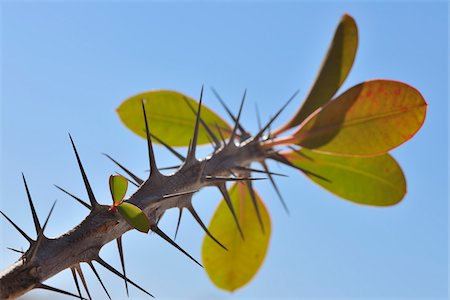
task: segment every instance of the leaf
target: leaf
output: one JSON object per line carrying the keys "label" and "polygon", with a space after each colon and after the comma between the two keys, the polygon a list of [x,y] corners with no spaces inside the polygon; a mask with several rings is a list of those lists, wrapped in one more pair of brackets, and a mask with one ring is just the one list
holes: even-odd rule
{"label": "leaf", "polygon": [[150,227],[149,221],[147,217],[140,208],[132,204],[127,202],[122,202],[117,208],[123,217],[131,226],[140,231],[146,233],[149,231]]}
{"label": "leaf", "polygon": [[127,191],[128,185],[128,181],[123,176],[117,175],[111,175],[109,179],[109,183],[111,195],[114,202],[114,205],[119,205],[122,201]]}
{"label": "leaf", "polygon": [[292,118],[292,119],[274,133],[278,134],[298,125],[317,109],[327,103],[335,94],[339,89],[347,77],[352,67],[356,54],[358,43],[358,33],[357,26],[354,19],[349,15],[344,15],[341,19],[339,24],[335,32],[333,39],[314,83],[306,99],[301,107]]}
{"label": "leaf", "polygon": [[400,167],[393,157],[388,154],[372,157],[355,157],[337,156],[324,154],[305,149],[302,149],[297,152],[293,151],[281,154],[287,159],[296,166],[328,179],[325,180],[311,174],[305,173],[309,178],[331,192],[343,198],[359,204],[378,206],[387,206],[396,204],[401,201],[406,192],[406,183],[404,175]]}
{"label": "leaf", "polygon": [[[185,98],[197,112],[198,102],[187,96],[175,91],[165,90],[157,90],[155,91],[145,92],[131,97],[126,100],[118,107],[117,112],[123,123],[132,131],[142,137],[146,139],[145,127],[142,109],[142,101],[144,98],[150,132],[172,147],[173,146],[188,146],[189,142],[193,135],[196,116],[187,104]],[[201,117],[210,128],[213,133],[220,136],[215,124],[220,127],[223,134],[226,138],[230,135],[231,129],[229,125],[221,118],[211,110],[203,105],[201,111]],[[207,132],[203,126],[199,126],[198,144],[205,144],[209,142]]]}
{"label": "leaf", "polygon": [[422,95],[414,88],[404,83],[387,80],[373,80],[356,85],[329,103],[316,113],[294,134],[296,143],[304,147],[328,153],[333,153],[342,155],[371,156],[383,154],[409,140],[421,127],[425,118],[427,105]]}
{"label": "leaf", "polygon": [[247,284],[255,275],[262,264],[268,248],[271,230],[270,218],[267,210],[261,198],[255,193],[265,230],[265,234],[262,231],[251,198],[250,194],[244,183],[239,182],[234,184],[229,190],[230,197],[243,232],[245,240],[242,239],[227,205],[223,198],[210,222],[209,229],[212,234],[226,246],[228,251],[222,250],[210,237],[205,236],[202,249],[202,257],[203,263],[208,275],[215,285],[227,291],[233,291]]}

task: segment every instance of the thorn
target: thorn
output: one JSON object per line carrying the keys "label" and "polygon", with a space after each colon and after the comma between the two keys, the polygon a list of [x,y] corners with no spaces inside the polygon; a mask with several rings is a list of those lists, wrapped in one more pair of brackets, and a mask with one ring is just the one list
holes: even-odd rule
{"label": "thorn", "polygon": [[[207,132],[209,136],[212,140],[215,145],[216,148],[220,147],[220,143],[216,136],[204,120],[200,116],[199,118],[200,122]],[[182,98],[186,101],[185,102],[189,107],[193,113],[197,115],[197,113],[190,103],[186,97],[184,97]]]}
{"label": "thorn", "polygon": [[117,276],[127,281],[132,285],[148,295],[154,298],[154,296],[138,285],[125,276],[115,269],[114,268],[99,257],[96,258],[97,263],[98,263],[106,269]]}
{"label": "thorn", "polygon": [[288,146],[289,150],[290,149],[300,156],[301,156],[310,161],[313,161],[313,159],[301,152],[299,150],[292,146]]}
{"label": "thorn", "polygon": [[291,101],[295,98],[299,91],[298,89],[289,99],[280,109],[269,121],[254,137],[254,139],[257,139],[261,137],[262,135],[271,125],[278,117]]}
{"label": "thorn", "polygon": [[29,190],[24,174],[22,172],[22,176],[26,191],[28,199],[32,214],[34,224],[37,235],[42,231],[42,229],[34,206],[33,203]]}
{"label": "thorn", "polygon": [[242,239],[245,240],[244,235],[235,211],[231,200],[227,190],[226,187],[225,183],[223,183],[216,186],[219,188],[219,189],[224,198],[227,205],[233,217],[240,234]]}
{"label": "thorn", "polygon": [[260,173],[267,174],[275,175],[277,176],[288,177],[287,175],[279,173],[271,172],[267,173],[265,170],[261,170],[248,167],[238,166],[236,166],[233,168],[244,171]]}
{"label": "thorn", "polygon": [[190,195],[195,193],[199,191],[200,190],[194,190],[192,191],[179,192],[177,193],[167,194],[162,197],[162,200],[170,198],[182,196],[186,195]]}
{"label": "thorn", "polygon": [[17,225],[7,216],[1,211],[0,212],[13,226],[26,240],[32,244],[34,241]]}
{"label": "thorn", "polygon": [[216,176],[204,176],[205,180],[211,182],[225,182],[232,181],[230,182],[239,181],[250,181],[261,180],[265,180],[268,178],[263,178],[245,177],[234,177]]}
{"label": "thorn", "polygon": [[220,138],[221,138],[223,144],[224,144],[225,146],[226,142],[221,129],[220,128],[216,122],[215,124],[217,130],[218,130]]}
{"label": "thorn", "polygon": [[39,236],[44,235],[44,231],[46,227],[50,217],[56,204],[57,200],[55,200],[48,214],[41,231],[39,235]]}
{"label": "thorn", "polygon": [[17,253],[23,254],[26,252],[23,251],[8,247],[6,247],[7,249]]}
{"label": "thorn", "polygon": [[151,134],[152,139],[153,138],[161,144],[174,155],[180,160],[183,162],[187,159],[186,158],[172,147],[153,134]]}
{"label": "thorn", "polygon": [[200,118],[202,103],[203,92],[204,88],[202,84],[199,102],[198,107],[196,114],[196,119],[193,136],[191,147],[187,159],[191,161],[196,159],[195,158],[196,150],[198,139],[199,126]]}
{"label": "thorn", "polygon": [[191,203],[191,205],[187,207],[187,208],[197,222],[202,228],[208,236],[212,239],[220,246],[227,251],[229,250],[213,236],[209,231],[203,222],[200,218],[195,210]]}
{"label": "thorn", "polygon": [[178,233],[178,232],[182,216],[183,209],[181,206],[179,209],[179,213],[176,229],[174,239],[175,241]]}
{"label": "thorn", "polygon": [[73,149],[75,153],[76,157],[83,179],[88,195],[92,209],[94,209],[99,206],[94,195],[91,187],[89,182],[82,164],[76,148],[73,140],[70,134],[69,135]]}
{"label": "thorn", "polygon": [[[126,272],[125,267],[123,250],[122,243],[122,238],[121,236],[116,239],[119,253],[122,269],[124,277],[126,277]],[[129,297],[129,293],[128,284],[127,280],[125,278],[125,285],[127,296],[128,297]]]}
{"label": "thorn", "polygon": [[131,180],[126,176],[118,172],[115,172],[116,174],[123,177],[130,183],[137,187],[139,187],[139,185],[135,182],[133,181],[135,180]]}
{"label": "thorn", "polygon": [[246,185],[251,197],[253,205],[255,209],[260,226],[263,233],[264,235],[265,233],[264,224],[263,224],[261,215],[256,197],[255,192],[253,188],[252,182],[248,181],[247,183],[246,181]]}
{"label": "thorn", "polygon": [[211,88],[214,94],[226,111],[229,116],[237,125],[242,134],[248,134],[248,133],[241,125],[231,111],[227,106],[216,90],[213,88]]}
{"label": "thorn", "polygon": [[146,112],[144,104],[144,100],[142,100],[142,106],[145,124],[146,134],[147,138],[148,150],[150,169],[150,177],[154,174],[159,174],[159,172],[157,168],[156,163],[155,157],[152,144],[151,136],[148,124]]}
{"label": "thorn", "polygon": [[[36,284],[35,288],[38,288],[55,292],[69,296],[71,296],[76,298],[80,297],[76,295],[66,291],[56,288],[40,283],[39,283],[37,284]],[[82,298],[80,299],[84,299],[86,298]]]}
{"label": "thorn", "polygon": [[175,166],[171,166],[167,167],[159,168],[159,170],[167,170],[176,169],[180,168],[181,165],[177,165]]}
{"label": "thorn", "polygon": [[203,266],[195,259],[183,249],[169,237],[160,229],[155,225],[152,225],[150,229],[162,238],[180,251],[192,260],[201,267],[203,268]]}
{"label": "thorn", "polygon": [[267,165],[265,161],[262,161],[260,162],[266,172],[268,173],[269,179],[271,182],[284,208],[287,214],[290,215],[289,209],[288,208],[280,192],[272,175],[271,175]]}
{"label": "thorn", "polygon": [[82,297],[80,288],[78,280],[76,274],[75,268],[71,267],[71,271],[76,287],[76,288],[78,292],[80,300],[84,298]]}
{"label": "thorn", "polygon": [[256,116],[257,118],[258,129],[260,132],[262,128],[260,115],[257,103],[255,103]]}
{"label": "thorn", "polygon": [[132,178],[138,185],[142,185],[142,184],[144,181],[137,176],[126,168],[125,167],[110,156],[107,154],[103,153],[103,155],[104,155],[112,161],[118,166]]}
{"label": "thorn", "polygon": [[91,263],[93,262],[87,262],[88,264],[91,268],[101,285],[107,295],[110,300],[111,300],[111,298],[107,290],[100,277],[93,264]]}
{"label": "thorn", "polygon": [[281,155],[277,153],[273,153],[269,158],[270,158],[278,162],[282,163],[300,171],[307,175],[310,175],[325,181],[328,182],[332,182],[331,180],[327,178],[317,174],[304,169],[293,164],[284,157]]}
{"label": "thorn", "polygon": [[92,298],[89,292],[86,281],[83,274],[82,270],[79,264],[73,267],[75,268],[81,280],[85,290],[87,294],[89,299],[92,300]]}
{"label": "thorn", "polygon": [[88,204],[79,198],[75,196],[69,192],[60,187],[56,185],[53,185],[57,188],[71,197],[90,210],[92,210],[92,207]]}
{"label": "thorn", "polygon": [[243,107],[245,101],[246,95],[247,90],[245,90],[241,102],[237,117],[235,121],[235,125],[230,136],[229,140],[229,144],[234,143],[234,139],[236,135],[237,130],[239,126],[239,122]]}

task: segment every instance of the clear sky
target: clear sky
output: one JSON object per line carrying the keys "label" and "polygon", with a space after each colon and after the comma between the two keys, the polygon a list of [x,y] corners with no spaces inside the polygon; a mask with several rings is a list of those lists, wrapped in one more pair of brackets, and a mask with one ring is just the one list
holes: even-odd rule
{"label": "clear sky", "polygon": [[[386,78],[404,81],[419,89],[429,104],[427,119],[421,131],[410,141],[392,152],[405,171],[409,191],[401,204],[388,208],[376,208],[354,205],[327,192],[293,170],[282,168],[290,177],[278,181],[292,213],[287,217],[274,192],[266,182],[257,184],[258,190],[269,207],[273,226],[271,243],[264,265],[254,280],[244,288],[232,294],[221,291],[212,284],[204,271],[159,238],[131,232],[124,237],[125,254],[129,276],[161,299],[320,299],[326,298],[361,299],[367,298],[388,299],[446,299],[448,282],[448,118],[448,5],[445,1],[351,2],[221,2],[217,3],[89,1],[71,2],[2,2],[1,113],[1,209],[31,234],[34,228],[19,172],[25,173],[40,216],[44,218],[54,200],[59,199],[46,234],[56,237],[79,223],[86,215],[86,210],[53,187],[58,184],[85,198],[85,192],[67,134],[73,135],[96,196],[104,203],[110,202],[107,178],[117,169],[100,153],[107,152],[144,177],[147,166],[146,142],[123,127],[114,110],[128,96],[150,89],[175,89],[197,98],[202,84],[208,87],[205,100],[207,106],[224,115],[223,111],[208,88],[214,86],[236,111],[244,88],[248,88],[248,101],[244,111],[244,123],[249,129],[257,130],[254,108],[256,102],[266,119],[298,88],[301,92],[297,100],[282,116],[279,125],[300,104],[314,78],[341,15],[349,12],[359,25],[360,44],[354,67],[342,90],[367,79]],[[4,247],[27,248],[27,243],[3,219],[0,223],[1,234],[0,267],[4,268],[18,258]],[[178,242],[199,259],[203,233],[189,215],[183,217]],[[214,190],[204,190],[193,200],[203,219],[208,222],[221,196]],[[114,299],[126,298],[122,281],[100,270]],[[69,272],[65,271],[47,282],[52,285],[76,291]],[[95,299],[105,299],[103,291],[91,272],[84,268]],[[163,218],[162,227],[172,236],[176,223],[176,211],[171,211]],[[102,251],[104,259],[119,267],[115,245],[111,244]],[[171,165],[175,160],[163,149],[157,148],[159,166]],[[32,291],[25,299],[61,299],[59,295]],[[131,288],[131,299],[145,299],[141,292]]]}

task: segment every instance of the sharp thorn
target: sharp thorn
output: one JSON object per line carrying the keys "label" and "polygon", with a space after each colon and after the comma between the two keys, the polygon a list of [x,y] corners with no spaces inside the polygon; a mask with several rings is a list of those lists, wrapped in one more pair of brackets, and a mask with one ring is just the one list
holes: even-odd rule
{"label": "sharp thorn", "polygon": [[98,263],[106,269],[117,276],[125,280],[129,283],[143,292],[148,295],[154,298],[154,296],[138,285],[131,280],[127,277],[122,274],[110,265],[100,258],[98,256],[96,259],[97,263]]}
{"label": "sharp thorn", "polygon": [[180,224],[182,216],[183,209],[181,206],[179,209],[179,213],[176,229],[174,237],[174,240],[176,240],[179,229]]}
{"label": "sharp thorn", "polygon": [[[215,147],[219,147],[220,145],[220,143],[216,136],[204,120],[203,120],[200,115],[199,120],[200,122],[204,128],[207,132],[209,136],[212,140],[215,145]],[[183,97],[186,103],[194,114],[197,115],[197,113],[190,103],[186,97]]]}
{"label": "sharp thorn", "polygon": [[195,210],[192,205],[191,205],[187,207],[187,208],[197,222],[202,228],[208,236],[216,242],[219,246],[228,251],[228,249],[213,236],[209,231],[199,216]]}
{"label": "sharp thorn", "polygon": [[162,199],[166,199],[176,197],[187,195],[190,195],[195,193],[199,191],[200,190],[194,190],[192,191],[179,192],[177,193],[167,194],[162,197]]}
{"label": "sharp thorn", "polygon": [[270,173],[270,171],[267,165],[263,160],[262,162],[260,162],[264,169],[268,174],[269,179],[279,198],[285,210],[288,215],[290,214],[289,210],[287,206],[275,181]]}
{"label": "sharp thorn", "polygon": [[62,188],[56,185],[53,185],[57,188],[74,199],[78,202],[84,206],[88,209],[91,210],[92,208],[91,206],[79,198],[75,196],[69,192]]}
{"label": "sharp thorn", "polygon": [[268,173],[264,170],[254,169],[254,168],[239,166],[237,166],[233,168],[244,171],[259,173],[275,175],[276,176],[288,177],[287,175],[279,173],[272,172]]}
{"label": "sharp thorn", "polygon": [[258,130],[261,131],[262,127],[260,115],[257,103],[255,103],[256,117],[257,118]]}
{"label": "sharp thorn", "polygon": [[143,114],[145,123],[145,127],[147,139],[148,149],[149,160],[150,168],[150,177],[154,174],[158,174],[159,172],[157,168],[156,163],[155,157],[152,144],[151,136],[148,124],[145,106],[144,104],[144,100],[143,99],[142,104]]}
{"label": "sharp thorn", "polygon": [[231,181],[229,182],[240,181],[250,181],[261,180],[265,180],[268,178],[263,178],[245,177],[234,177],[216,176],[204,176],[205,180],[212,182],[226,182]]}
{"label": "sharp thorn", "polygon": [[[69,296],[76,297],[74,298],[79,298],[79,296],[69,292],[56,288],[40,283],[39,283],[34,287],[37,288],[38,288],[51,291],[62,294]],[[80,299],[84,299],[86,298],[82,298]]]}
{"label": "sharp thorn", "polygon": [[246,185],[251,197],[253,205],[255,209],[260,226],[263,233],[264,234],[265,234],[265,230],[258,204],[256,197],[255,192],[253,188],[252,182],[248,181],[250,182],[246,182]]}
{"label": "sharp thorn", "polygon": [[153,138],[162,145],[168,150],[175,156],[180,160],[183,162],[187,159],[186,158],[172,147],[153,134],[151,134],[152,139]]}
{"label": "sharp thorn", "polygon": [[13,226],[26,240],[32,244],[34,241],[17,225],[6,215],[1,211],[0,212]]}
{"label": "sharp thorn", "polygon": [[282,163],[300,171],[307,175],[310,175],[325,181],[328,182],[332,182],[331,180],[327,178],[310,171],[304,169],[293,164],[281,155],[277,153],[273,153],[269,158],[270,158],[278,162]]}
{"label": "sharp thorn", "polygon": [[176,169],[180,168],[181,165],[174,165],[176,166],[171,166],[167,167],[159,168],[159,170],[169,170]]}
{"label": "sharp thorn", "polygon": [[301,156],[310,161],[313,161],[313,159],[303,153],[294,147],[292,146],[288,146],[289,150],[290,149],[300,156]]}
{"label": "sharp thorn", "polygon": [[238,127],[242,134],[247,134],[247,132],[241,125],[238,121],[237,119],[225,103],[224,101],[218,93],[214,88],[211,88],[211,89],[214,94],[226,111],[229,116]]}
{"label": "sharp thorn", "polygon": [[24,175],[22,172],[22,176],[26,191],[30,207],[32,214],[34,224],[36,232],[36,233],[39,237],[40,232],[42,231],[42,227],[41,226],[35,209],[31,196],[26,180]]}
{"label": "sharp thorn", "polygon": [[88,289],[86,281],[84,276],[80,265],[78,263],[77,265],[73,267],[75,268],[81,280],[85,290],[87,294],[89,299],[92,300],[92,298]]}
{"label": "sharp thorn", "polygon": [[125,167],[110,156],[107,154],[103,153],[103,155],[104,155],[112,161],[118,166],[132,178],[138,185],[142,185],[142,184],[144,181],[137,176],[126,168]]}
{"label": "sharp thorn", "polygon": [[96,200],[84,169],[78,153],[73,140],[70,134],[69,133],[69,138],[70,138],[73,149],[75,153],[79,168],[86,188],[92,209],[94,209],[99,205]]}
{"label": "sharp thorn", "polygon": [[7,249],[17,253],[23,254],[26,252],[23,251],[8,247],[6,247]]}
{"label": "sharp thorn", "polygon": [[[120,258],[123,274],[125,278],[126,278],[126,272],[125,267],[123,250],[122,241],[122,237],[116,238],[118,250]],[[125,279],[125,285],[127,296],[128,297],[129,297],[129,293],[128,284],[127,280]]]}
{"label": "sharp thorn", "polygon": [[93,264],[91,263],[93,262],[88,262],[88,264],[91,268],[101,285],[103,289],[107,295],[110,300],[111,300],[111,298],[108,291],[107,290],[100,277]]}
{"label": "sharp thorn", "polygon": [[228,192],[226,188],[225,182],[221,184],[219,184],[218,187],[225,200],[226,203],[233,217],[240,234],[242,239],[245,240],[243,232],[238,219],[231,200]]}
{"label": "sharp thorn", "polygon": [[235,121],[235,125],[233,129],[229,139],[229,143],[234,143],[234,139],[236,135],[237,129],[239,128],[239,124],[240,118],[245,100],[246,96],[247,89],[246,91],[245,89],[241,103],[239,109],[238,114]]}
{"label": "sharp thorn", "polygon": [[218,132],[223,144],[225,145],[226,143],[224,136],[220,127],[219,127],[217,123],[215,123],[216,128]]}
{"label": "sharp thorn", "polygon": [[197,112],[196,110],[196,118],[193,136],[191,147],[190,152],[189,150],[188,158],[190,161],[195,160],[196,149],[198,140],[199,127],[201,111],[203,94],[204,87],[202,85],[200,96]]}
{"label": "sharp thorn", "polygon": [[48,214],[41,231],[40,235],[44,235],[44,232],[49,220],[51,215],[53,211],[57,201],[55,200]]}
{"label": "sharp thorn", "polygon": [[160,229],[155,225],[153,225],[152,227],[151,225],[151,230],[154,232],[166,241],[184,254],[201,267],[203,268],[203,266],[195,259],[183,249],[175,242],[169,237]]}
{"label": "sharp thorn", "polygon": [[260,138],[263,134],[272,124],[278,117],[291,101],[295,98],[299,91],[298,89],[289,99],[280,109],[269,121],[254,137],[254,139],[256,139]]}
{"label": "sharp thorn", "polygon": [[80,288],[79,283],[77,278],[75,269],[72,266],[71,269],[70,267],[71,271],[76,287],[77,291],[78,291],[79,297],[81,299],[83,299],[83,297],[82,297]]}

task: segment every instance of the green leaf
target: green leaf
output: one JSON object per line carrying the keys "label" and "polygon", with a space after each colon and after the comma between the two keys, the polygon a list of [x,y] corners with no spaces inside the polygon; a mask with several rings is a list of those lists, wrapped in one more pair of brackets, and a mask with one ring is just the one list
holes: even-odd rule
{"label": "green leaf", "polygon": [[287,159],[296,166],[320,176],[326,178],[327,180],[318,177],[307,173],[308,177],[321,186],[333,193],[343,198],[359,204],[378,206],[387,206],[396,204],[401,201],[406,192],[406,183],[404,175],[400,167],[393,157],[388,154],[374,157],[355,157],[337,156],[324,154],[305,149],[302,149],[297,152],[293,151],[281,154]]}
{"label": "green leaf", "polygon": [[111,175],[109,179],[109,183],[111,195],[114,203],[115,205],[119,205],[122,201],[127,191],[128,185],[128,181],[123,176],[117,175]]}
{"label": "green leaf", "polygon": [[205,236],[202,249],[202,260],[207,273],[210,278],[216,286],[228,291],[233,291],[247,284],[255,275],[262,264],[267,251],[270,238],[271,228],[270,218],[267,209],[259,196],[255,193],[265,231],[265,234],[262,231],[248,190],[244,183],[236,183],[229,189],[229,193],[240,224],[242,228],[245,240],[242,239],[226,203],[224,199],[221,201],[210,223],[209,228],[210,232],[221,242],[228,248],[228,251],[222,250],[210,237]]}
{"label": "green leaf", "polygon": [[149,231],[150,227],[149,221],[147,217],[140,208],[130,203],[126,202],[122,202],[117,208],[123,217],[131,226],[140,231],[146,233]]}
{"label": "green leaf", "polygon": [[367,156],[379,155],[385,153],[410,139],[421,127],[425,118],[427,105],[423,97],[415,88],[400,82],[385,80],[373,80],[356,85],[329,103],[316,113],[294,134],[297,144],[310,149],[315,149],[322,152],[344,155]]}
{"label": "green leaf", "polygon": [[[118,107],[117,112],[123,123],[132,131],[142,137],[146,139],[145,126],[142,108],[142,100],[145,99],[145,105],[150,131],[164,142],[171,146],[188,146],[189,142],[192,138],[194,130],[196,116],[187,104],[185,98],[196,112],[198,107],[198,102],[187,96],[175,91],[165,90],[157,90],[139,94],[127,99]],[[201,111],[201,117],[210,128],[212,132],[219,136],[219,134],[216,124],[220,127],[223,134],[227,138],[230,134],[231,128],[227,123],[211,110],[203,105]],[[201,124],[199,127],[198,144],[205,144],[209,142],[207,132]]]}
{"label": "green leaf", "polygon": [[358,33],[357,26],[353,18],[349,15],[344,15],[341,20],[336,30],[331,44],[315,81],[306,99],[301,107],[292,118],[292,119],[279,129],[275,131],[277,134],[289,129],[298,125],[317,109],[330,101],[346,79],[352,67],[355,58],[358,45]]}

